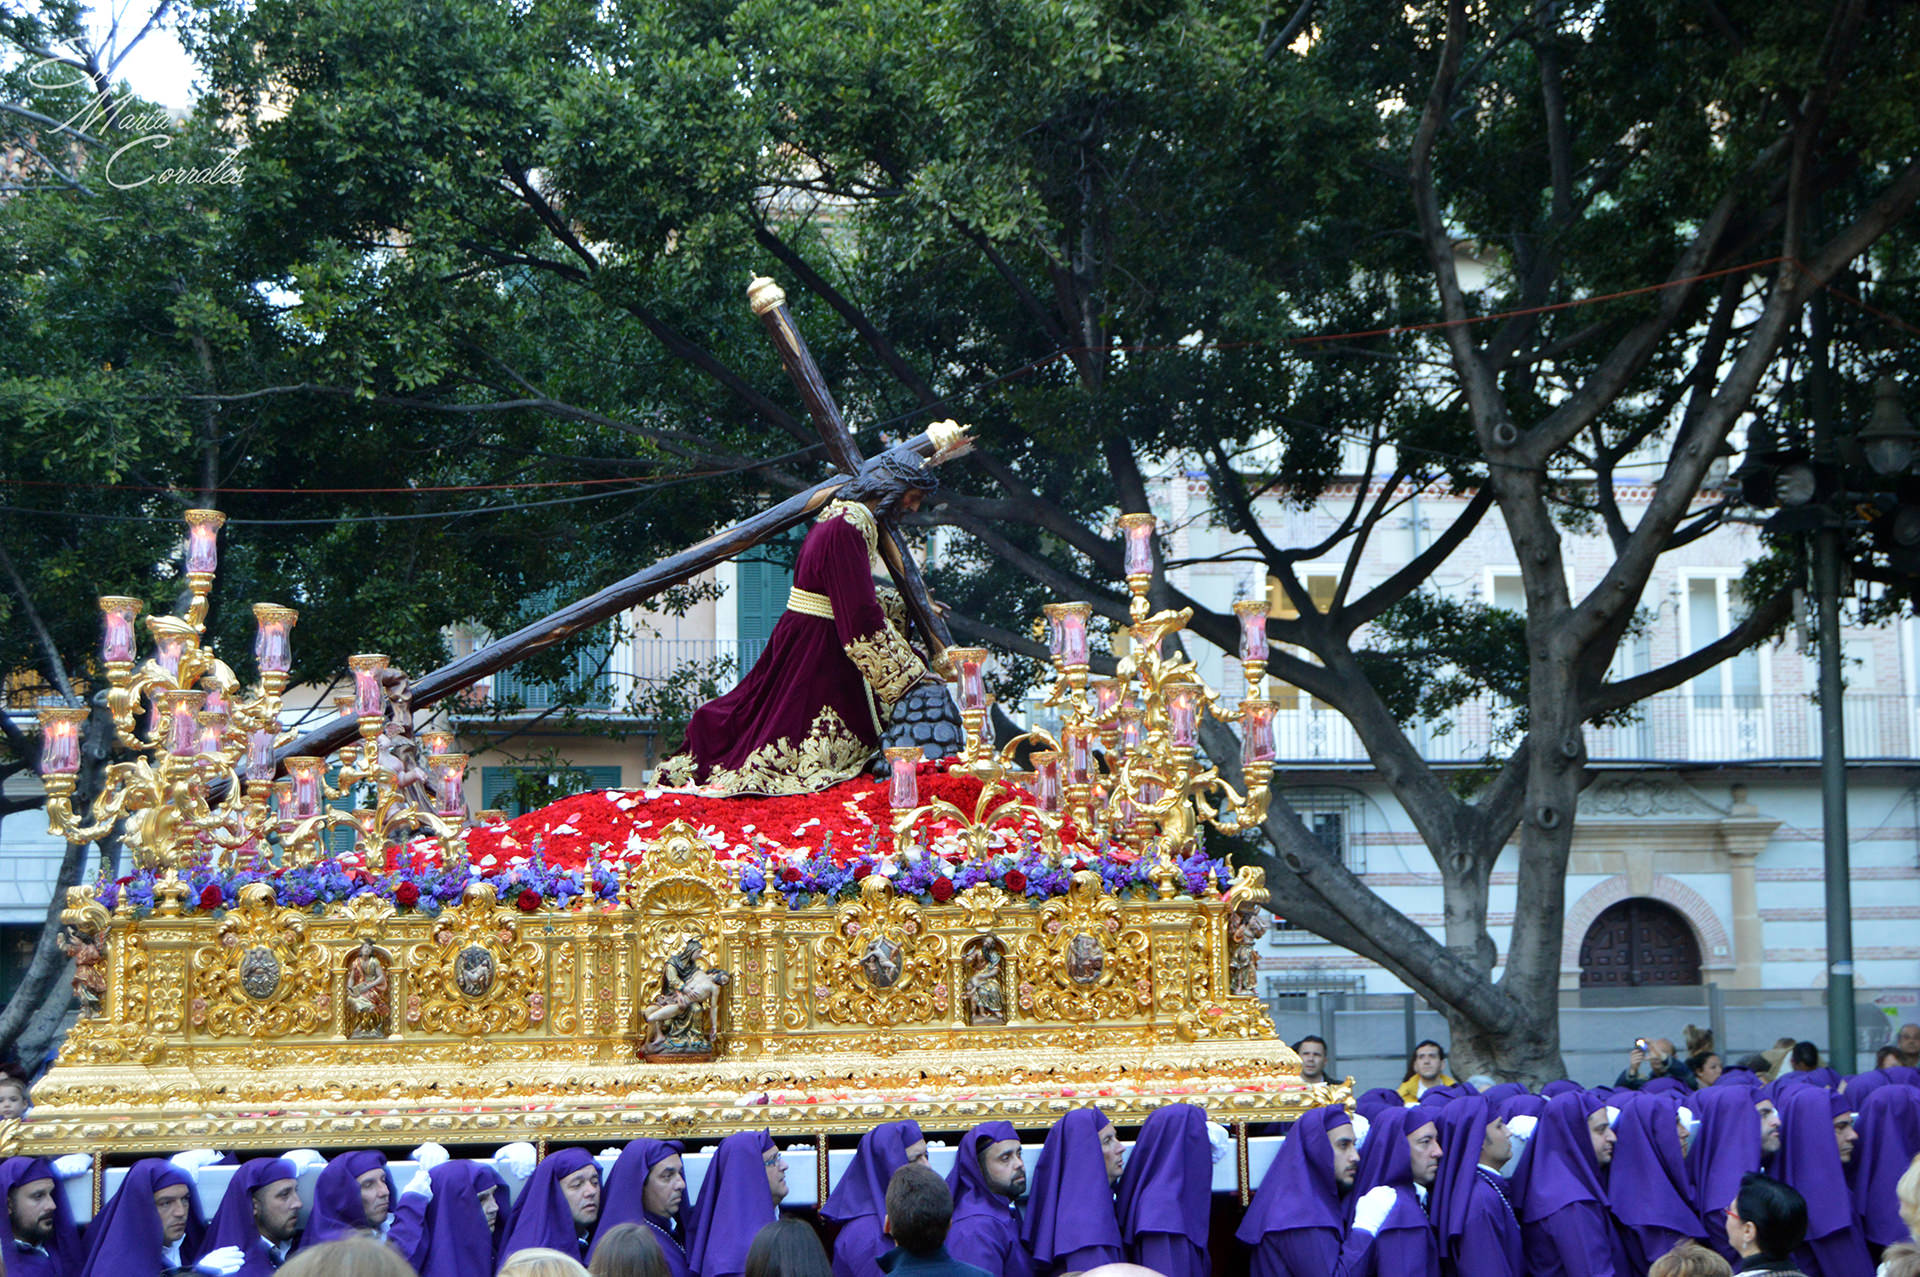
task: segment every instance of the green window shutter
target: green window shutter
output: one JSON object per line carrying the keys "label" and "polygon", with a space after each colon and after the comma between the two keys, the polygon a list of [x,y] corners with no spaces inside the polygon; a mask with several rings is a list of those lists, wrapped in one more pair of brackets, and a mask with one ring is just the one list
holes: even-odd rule
{"label": "green window shutter", "polygon": [[[511,767],[483,767],[481,771],[482,791],[482,808],[498,808],[506,811],[511,818],[524,814],[515,800],[516,776],[522,770]],[[578,767],[570,769],[584,774],[583,792],[621,787],[623,769],[620,765]]]}
{"label": "green window shutter", "polygon": [[736,588],[736,615],[741,657],[740,674],[744,675],[765,645],[786,606],[793,581],[792,561],[805,530],[795,529],[776,552],[764,545],[754,547],[740,555],[737,561]]}

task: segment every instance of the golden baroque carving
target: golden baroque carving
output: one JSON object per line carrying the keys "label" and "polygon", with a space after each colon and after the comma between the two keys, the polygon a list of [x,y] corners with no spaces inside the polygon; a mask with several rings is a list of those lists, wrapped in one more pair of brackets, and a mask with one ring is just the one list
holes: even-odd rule
{"label": "golden baroque carving", "polygon": [[[862,880],[859,897],[836,910],[834,930],[813,942],[815,1012],[831,1022],[864,1024],[878,1027],[931,1021],[952,1003],[946,980],[947,939],[929,931],[921,906],[896,894],[886,878],[876,873]],[[891,1049],[891,1040],[878,1038],[870,1045],[877,1049]]]}
{"label": "golden baroque carving", "polygon": [[1051,899],[1041,906],[1033,934],[1020,938],[1017,1003],[1026,1018],[1083,1023],[1097,1019],[1126,1019],[1144,1014],[1153,1004],[1147,933],[1126,925],[1119,904],[1092,870],[1076,871],[1068,897]]}
{"label": "golden baroque carving", "polygon": [[[193,996],[186,1013],[198,1034],[214,1037],[242,1035],[255,1038],[310,1034],[332,1026],[332,1002],[329,977],[331,965],[323,948],[307,939],[307,918],[296,910],[278,907],[271,885],[258,882],[242,886],[236,906],[222,919],[215,944],[195,950]],[[153,1029],[162,1035],[171,1031],[165,1010],[184,994],[185,969],[182,956],[172,952],[156,955],[153,978]]]}
{"label": "golden baroque carving", "polygon": [[492,885],[477,881],[466,888],[460,903],[439,915],[432,940],[414,945],[407,958],[410,992],[404,1012],[408,1027],[429,1033],[451,1033],[469,1037],[485,1033],[521,1032],[544,1017],[544,955],[541,945],[520,939],[515,911],[499,907]]}

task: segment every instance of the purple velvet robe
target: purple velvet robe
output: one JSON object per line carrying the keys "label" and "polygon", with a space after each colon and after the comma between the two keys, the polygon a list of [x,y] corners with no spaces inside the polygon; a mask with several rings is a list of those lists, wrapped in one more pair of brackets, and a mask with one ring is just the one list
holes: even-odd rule
{"label": "purple velvet robe", "polygon": [[557,1150],[540,1162],[523,1187],[502,1251],[503,1257],[526,1248],[544,1247],[584,1261],[591,1232],[583,1239],[560,1181],[596,1163],[589,1151],[580,1147]]}
{"label": "purple velvet robe", "polygon": [[738,1132],[723,1139],[715,1149],[688,1225],[687,1256],[690,1270],[704,1277],[740,1277],[744,1272],[747,1253],[758,1230],[780,1217],[767,1178],[764,1157],[775,1148],[771,1135],[765,1130]]}
{"label": "purple velvet robe", "polygon": [[178,1252],[186,1264],[200,1253],[206,1227],[189,1177],[164,1159],[152,1158],[136,1162],[90,1224],[86,1236],[88,1250],[79,1277],[153,1277],[167,1268],[163,1255],[163,1236],[153,1195],[173,1186],[188,1187],[188,1224]]}
{"label": "purple velvet robe", "polygon": [[1262,1181],[1235,1236],[1254,1249],[1251,1270],[1255,1277],[1326,1277],[1339,1260],[1344,1224],[1328,1132],[1353,1123],[1340,1105],[1309,1110],[1294,1123]]}
{"label": "purple velvet robe", "polygon": [[1129,1260],[1168,1277],[1209,1277],[1211,1270],[1208,1246],[1210,1224],[1212,1160],[1204,1110],[1184,1102],[1155,1110],[1142,1126],[1117,1187],[1117,1211]]}
{"label": "purple velvet robe", "polygon": [[1435,1231],[1413,1183],[1407,1134],[1435,1120],[1430,1110],[1404,1109],[1384,1112],[1368,1132],[1348,1212],[1374,1187],[1392,1188],[1397,1199],[1380,1227],[1372,1233],[1350,1226],[1333,1272],[1336,1277],[1439,1277],[1440,1257]]}
{"label": "purple velvet robe", "polygon": [[1591,1113],[1605,1105],[1601,1097],[1573,1090],[1559,1093],[1545,1105],[1514,1182],[1515,1195],[1520,1205],[1523,1251],[1528,1271],[1535,1277],[1630,1277],[1608,1210],[1607,1195],[1587,1124]]}
{"label": "purple velvet robe", "polygon": [[666,784],[701,784],[728,794],[782,795],[817,791],[860,774],[878,742],[893,705],[928,672],[900,632],[890,625],[875,588],[870,565],[878,531],[874,518],[863,504],[838,502],[831,505],[803,541],[795,567],[794,592],[754,667],[734,689],[697,709],[688,727],[684,753],[662,764],[659,775]]}
{"label": "purple velvet robe", "polygon": [[[362,1150],[337,1155],[321,1172],[316,1182],[310,1212],[296,1249],[304,1249],[323,1242],[373,1233],[374,1229],[367,1219],[357,1178],[368,1171],[386,1167],[386,1158],[375,1150]],[[396,1213],[401,1205],[400,1196],[388,1170],[389,1210]],[[411,1245],[399,1245],[402,1254],[410,1253]]]}
{"label": "purple velvet robe", "polygon": [[[469,1274],[490,1272],[499,1259],[498,1244],[505,1234],[509,1213],[507,1188],[489,1168],[471,1161],[451,1160],[430,1170],[433,1192],[429,1202],[413,1194],[402,1198],[402,1211],[419,1215],[422,1236],[408,1260],[422,1277],[465,1277]],[[478,1196],[492,1187],[502,1208],[490,1232]],[[395,1234],[402,1229],[396,1218]]]}
{"label": "purple velvet robe", "polygon": [[1677,1129],[1678,1099],[1670,1094],[1644,1091],[1627,1099],[1615,1128],[1617,1140],[1608,1178],[1610,1203],[1630,1272],[1645,1272],[1658,1257],[1683,1240],[1706,1241],[1706,1232],[1694,1209],[1691,1183]]}
{"label": "purple velvet robe", "polygon": [[894,1172],[907,1163],[906,1148],[924,1138],[918,1124],[910,1119],[879,1125],[861,1137],[853,1161],[820,1210],[821,1218],[842,1223],[833,1245],[832,1266],[835,1277],[882,1277],[878,1259],[895,1247],[883,1229],[886,1187]]}
{"label": "purple velvet robe", "polygon": [[1801,1193],[1808,1205],[1808,1226],[1805,1246],[1793,1255],[1806,1277],[1872,1277],[1875,1269],[1855,1215],[1833,1128],[1836,1108],[1847,1112],[1845,1101],[1816,1085],[1798,1084],[1780,1090],[1775,1101],[1781,1116],[1781,1147],[1774,1174]]}
{"label": "purple velvet robe", "polygon": [[631,1222],[652,1232],[665,1257],[670,1277],[690,1277],[685,1250],[685,1231],[682,1220],[689,1212],[689,1201],[683,1196],[681,1210],[674,1219],[655,1215],[644,1208],[644,1185],[657,1164],[684,1151],[682,1142],[642,1138],[629,1143],[608,1173],[602,1196],[601,1212],[589,1250],[589,1256],[612,1227]]}
{"label": "purple velvet robe", "polygon": [[997,1277],[1032,1277],[1033,1264],[1020,1237],[1020,1221],[1011,1201],[992,1190],[980,1168],[980,1154],[994,1144],[1019,1138],[1010,1122],[992,1121],[975,1126],[962,1137],[947,1182],[953,1197],[953,1213],[945,1247],[953,1260],[974,1265]]}
{"label": "purple velvet robe", "polygon": [[1690,1106],[1701,1119],[1688,1158],[1696,1218],[1700,1220],[1706,1242],[1736,1266],[1740,1260],[1725,1236],[1725,1208],[1736,1199],[1743,1175],[1762,1169],[1761,1119],[1755,1105],[1755,1090],[1747,1086],[1726,1086],[1724,1074],[1719,1082],[1695,1095]]}
{"label": "purple velvet robe", "polygon": [[52,1238],[42,1247],[26,1248],[13,1235],[10,1211],[0,1211],[0,1236],[3,1240],[5,1272],[11,1277],[76,1277],[85,1256],[85,1248],[63,1191],[49,1161],[43,1158],[20,1156],[0,1161],[0,1205],[7,1205],[13,1189],[42,1179],[53,1180],[54,1221]]}
{"label": "purple velvet robe", "polygon": [[1444,1107],[1436,1118],[1443,1155],[1433,1192],[1432,1213],[1441,1260],[1441,1272],[1448,1277],[1522,1277],[1525,1273],[1518,1217],[1511,1204],[1506,1181],[1497,1172],[1478,1163],[1487,1128],[1496,1115],[1486,1097],[1468,1097]]}
{"label": "purple velvet robe", "polygon": [[1855,1205],[1866,1240],[1872,1246],[1883,1247],[1910,1240],[1906,1226],[1900,1217],[1896,1185],[1916,1155],[1920,1155],[1920,1089],[1894,1084],[1882,1086],[1862,1104],[1855,1123],[1860,1133],[1854,1156],[1855,1167],[1854,1188]]}
{"label": "purple velvet robe", "polygon": [[239,1247],[246,1256],[246,1262],[234,1277],[264,1277],[278,1267],[271,1244],[259,1233],[253,1214],[253,1192],[278,1181],[298,1178],[295,1167],[284,1159],[264,1157],[250,1159],[243,1163],[229,1182],[221,1201],[209,1222],[207,1233],[200,1250],[201,1257],[226,1247]]}
{"label": "purple velvet robe", "polygon": [[1023,1236],[1039,1273],[1046,1277],[1065,1272],[1076,1272],[1123,1260],[1123,1245],[1099,1134],[1111,1121],[1095,1108],[1080,1108],[1067,1113],[1049,1129],[1032,1183]]}

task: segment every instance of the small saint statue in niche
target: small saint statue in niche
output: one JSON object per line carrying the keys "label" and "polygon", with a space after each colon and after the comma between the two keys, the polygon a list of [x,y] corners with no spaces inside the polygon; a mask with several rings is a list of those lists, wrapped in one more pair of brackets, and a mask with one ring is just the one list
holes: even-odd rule
{"label": "small saint statue in niche", "polygon": [[1093,984],[1101,978],[1105,964],[1105,952],[1099,941],[1089,933],[1078,933],[1073,936],[1068,946],[1066,956],[1066,970],[1070,979],[1079,984]]}
{"label": "small saint statue in niche", "polygon": [[679,950],[668,956],[662,967],[661,990],[643,1014],[647,1036],[640,1049],[641,1057],[711,1058],[717,1030],[718,994],[732,979],[726,970],[701,966],[702,940],[697,936],[689,936]]}
{"label": "small saint statue in niche", "polygon": [[1234,910],[1228,921],[1229,957],[1229,992],[1234,995],[1255,995],[1258,991],[1259,961],[1256,942],[1269,930],[1270,921],[1265,912],[1249,902]]}
{"label": "small saint statue in niche", "polygon": [[997,939],[989,936],[974,942],[967,947],[965,960],[969,973],[963,987],[963,1002],[969,1025],[1006,1024],[1007,1016],[1004,980],[1003,947]]}
{"label": "small saint statue in niche", "polygon": [[57,943],[61,951],[74,961],[74,973],[71,980],[72,990],[80,1005],[80,1012],[83,1017],[92,1017],[100,1014],[107,988],[107,980],[103,964],[104,950],[104,933],[83,932],[68,926],[60,933]]}
{"label": "small saint statue in niche", "polygon": [[359,947],[347,960],[345,1014],[347,1037],[352,1038],[386,1038],[391,1030],[391,983],[385,956],[370,939],[363,939]]}

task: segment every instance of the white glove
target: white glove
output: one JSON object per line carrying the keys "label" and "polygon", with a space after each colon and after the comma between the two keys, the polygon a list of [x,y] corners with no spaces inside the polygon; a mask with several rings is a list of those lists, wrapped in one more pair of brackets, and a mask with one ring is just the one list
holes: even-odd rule
{"label": "white glove", "polygon": [[1351,1115],[1350,1123],[1355,1133],[1355,1146],[1356,1150],[1363,1147],[1370,1128],[1370,1121],[1363,1114],[1356,1112]]}
{"label": "white glove", "polygon": [[412,1150],[410,1158],[424,1170],[429,1170],[450,1160],[450,1154],[444,1146],[433,1142],[426,1142]]}
{"label": "white glove", "polygon": [[1210,1161],[1217,1165],[1226,1157],[1231,1148],[1231,1137],[1226,1127],[1216,1122],[1209,1121],[1205,1124],[1210,1148]]}
{"label": "white glove", "polygon": [[596,1155],[598,1159],[603,1159],[616,1160],[624,1150],[622,1146],[612,1146],[603,1149]]}
{"label": "white glove", "polygon": [[432,1196],[431,1168],[423,1163],[416,1169],[406,1185],[401,1191],[402,1196],[416,1196],[430,1202]]}
{"label": "white glove", "polygon": [[62,1156],[53,1160],[51,1165],[56,1177],[62,1180],[71,1179],[87,1172],[92,1168],[92,1158],[90,1154],[76,1153]]}
{"label": "white glove", "polygon": [[315,1149],[307,1148],[299,1148],[282,1153],[282,1158],[292,1164],[297,1177],[312,1172],[317,1172],[327,1166],[327,1159]]}
{"label": "white glove", "polygon": [[500,1147],[492,1159],[496,1166],[505,1168],[517,1179],[523,1181],[531,1176],[537,1161],[536,1151],[530,1142],[517,1142]]}
{"label": "white glove", "polygon": [[238,1246],[227,1246],[218,1249],[201,1258],[195,1266],[196,1270],[217,1275],[221,1277],[231,1277],[243,1267],[246,1261],[246,1254]]}
{"label": "white glove", "polygon": [[1690,1139],[1696,1134],[1701,1123],[1700,1119],[1689,1107],[1681,1106],[1678,1110],[1678,1116],[1685,1126]]}
{"label": "white glove", "polygon": [[1607,1106],[1605,1110],[1607,1115],[1607,1122],[1610,1129],[1616,1127],[1622,1111],[1619,1107]]}
{"label": "white glove", "polygon": [[1535,1115],[1519,1114],[1508,1119],[1507,1124],[1510,1135],[1514,1138],[1523,1142],[1530,1140],[1536,1128],[1538,1119]]}
{"label": "white glove", "polygon": [[1376,1234],[1387,1218],[1397,1200],[1397,1190],[1387,1185],[1379,1185],[1368,1191],[1356,1204],[1352,1229],[1370,1234]]}
{"label": "white glove", "polygon": [[197,1184],[200,1170],[219,1161],[220,1153],[210,1149],[196,1149],[181,1152],[168,1159],[170,1164],[184,1173]]}

